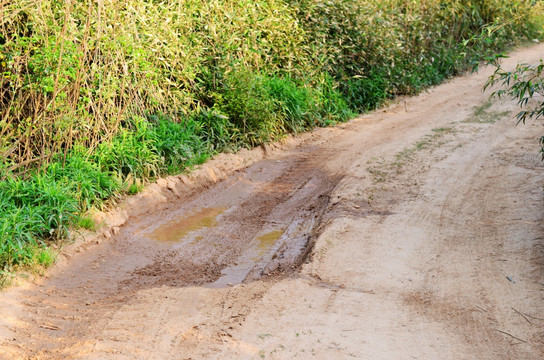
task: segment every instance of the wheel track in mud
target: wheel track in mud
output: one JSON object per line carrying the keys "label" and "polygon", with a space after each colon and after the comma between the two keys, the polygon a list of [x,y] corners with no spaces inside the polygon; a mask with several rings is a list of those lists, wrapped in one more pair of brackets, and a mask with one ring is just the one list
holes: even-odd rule
{"label": "wheel track in mud", "polygon": [[[337,147],[327,146],[335,137],[318,144],[301,145],[280,159],[264,160],[236,174],[235,179],[221,182],[201,194],[195,191],[192,196],[182,198],[158,214],[148,215],[143,224],[127,225],[113,238],[79,255],[77,263],[48,281],[39,291],[26,294],[28,309],[37,309],[24,319],[25,325],[18,330],[19,335],[26,337],[25,333],[38,328],[38,334],[28,335],[31,340],[25,344],[26,352],[37,358],[69,355],[71,347],[92,340],[92,334],[109,321],[109,317],[128,300],[133,300],[139,290],[161,286],[178,287],[195,285],[221,287],[260,279],[265,272],[267,276],[290,273],[296,269],[310,252],[312,243],[311,239],[318,227],[331,192],[342,178],[341,174],[344,164],[322,167],[333,159]],[[198,208],[225,207],[225,211],[217,217],[217,225],[189,232],[188,236],[192,241],[181,240],[162,242],[151,239],[149,227],[154,228],[191,213]],[[256,243],[258,235],[277,229],[285,235],[264,251]],[[234,276],[226,277],[226,281],[214,283],[222,276],[221,270],[239,267],[242,261],[242,271],[234,270]],[[230,317],[221,315],[226,324],[235,324]],[[231,194],[225,199],[221,199],[221,194]],[[215,331],[220,336],[227,331]]]}

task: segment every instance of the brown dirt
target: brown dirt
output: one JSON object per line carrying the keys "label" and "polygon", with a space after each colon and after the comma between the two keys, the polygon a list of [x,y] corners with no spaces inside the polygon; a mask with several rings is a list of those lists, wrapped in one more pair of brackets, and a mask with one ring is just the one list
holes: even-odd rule
{"label": "brown dirt", "polygon": [[[544,169],[537,150],[542,128],[538,122],[514,127],[515,102],[490,100],[481,90],[488,72],[456,78],[425,93],[334,128],[321,129],[273,146],[219,157],[190,175],[162,179],[109,214],[96,215],[106,222],[99,234],[75,243],[46,277],[29,281],[0,294],[0,358],[12,359],[346,359],[542,359],[544,355],[544,249],[542,181]],[[517,61],[534,62],[544,53],[543,44],[513,53],[507,64],[512,67]]]}

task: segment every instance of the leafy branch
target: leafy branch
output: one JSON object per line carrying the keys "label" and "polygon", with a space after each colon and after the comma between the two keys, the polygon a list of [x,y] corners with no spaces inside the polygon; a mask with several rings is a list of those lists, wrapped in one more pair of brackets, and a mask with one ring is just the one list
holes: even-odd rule
{"label": "leafy branch", "polygon": [[507,57],[501,53],[492,58],[488,59],[492,65],[497,66],[494,72],[488,79],[484,87],[484,90],[497,84],[501,85],[501,89],[493,92],[491,96],[496,96],[501,97],[506,95],[516,99],[519,107],[523,109],[516,116],[519,122],[525,123],[526,119],[531,118],[537,119],[544,116],[544,99],[529,105],[529,101],[537,95],[544,96],[544,61],[541,59],[539,64],[535,65],[522,64],[518,64],[513,71],[505,71],[497,60]]}
{"label": "leafy branch", "polygon": [[[521,123],[525,123],[527,119],[538,119],[544,116],[544,61],[542,58],[538,64],[518,64],[513,71],[507,71],[500,65],[500,59],[508,57],[503,54],[498,54],[486,59],[488,65],[492,65],[496,67],[492,75],[490,75],[483,89],[485,90],[498,84],[500,88],[492,93],[492,96],[502,97],[507,96],[517,100],[517,104],[521,110],[516,116],[517,120],[517,124]],[[540,139],[542,158],[544,161],[544,135]]]}

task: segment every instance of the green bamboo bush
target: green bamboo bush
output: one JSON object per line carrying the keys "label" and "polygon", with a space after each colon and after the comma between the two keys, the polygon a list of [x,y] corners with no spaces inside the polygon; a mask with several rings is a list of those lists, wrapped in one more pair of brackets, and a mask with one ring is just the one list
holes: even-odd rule
{"label": "green bamboo bush", "polygon": [[[218,152],[253,146],[317,126],[326,126],[345,121],[356,113],[375,108],[389,98],[402,94],[413,94],[467,68],[470,62],[487,52],[501,50],[518,40],[537,36],[541,26],[528,1],[485,0],[474,2],[451,0],[351,0],[227,0],[119,1],[50,0],[44,1],[21,0],[0,2],[0,277],[21,266],[52,263],[48,245],[69,237],[70,231],[94,226],[85,213],[120,195],[137,192],[147,179],[180,172]],[[488,24],[503,25],[485,40],[470,41]]]}
{"label": "green bamboo bush", "polygon": [[[305,44],[309,53],[317,54],[321,67],[334,77],[351,107],[360,111],[374,108],[386,99],[397,95],[414,94],[466,69],[469,63],[487,52],[503,49],[517,39],[535,36],[539,22],[532,16],[533,2],[529,1],[513,2],[505,0],[487,0],[470,2],[455,0],[437,1],[385,0],[347,1],[341,0],[319,1],[311,0],[290,0],[309,41]],[[464,42],[480,32],[486,25],[501,24],[501,28],[483,41],[472,42],[467,48]]]}

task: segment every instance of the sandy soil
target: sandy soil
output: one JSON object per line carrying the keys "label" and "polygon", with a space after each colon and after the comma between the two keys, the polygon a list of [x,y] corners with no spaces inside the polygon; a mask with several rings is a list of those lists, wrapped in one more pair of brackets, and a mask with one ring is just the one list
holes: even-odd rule
{"label": "sandy soil", "polygon": [[[9,359],[433,359],[544,359],[544,295],[543,166],[537,149],[543,126],[539,123],[514,126],[515,102],[491,100],[481,90],[489,71],[460,77],[413,98],[408,98],[384,110],[368,114],[336,128],[321,129],[272,146],[219,157],[190,175],[162,179],[109,214],[99,214],[106,224],[100,233],[65,250],[58,264],[43,278],[33,280],[0,294],[0,358]],[[535,62],[544,55],[543,44],[515,52],[506,63]]]}

